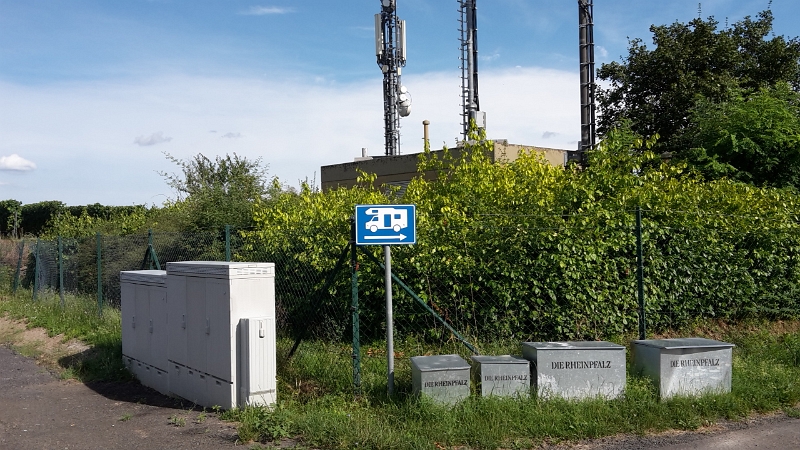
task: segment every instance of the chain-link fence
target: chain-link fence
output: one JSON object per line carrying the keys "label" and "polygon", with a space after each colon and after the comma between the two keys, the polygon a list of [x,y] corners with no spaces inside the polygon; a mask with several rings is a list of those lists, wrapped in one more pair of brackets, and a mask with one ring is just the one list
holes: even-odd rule
{"label": "chain-link fence", "polygon": [[[440,235],[423,237],[418,245],[392,247],[396,375],[399,392],[410,389],[410,356],[453,352],[467,357],[475,351],[485,354],[519,353],[520,341],[600,339],[636,335],[645,324],[647,334],[683,328],[707,319],[788,318],[800,316],[800,225],[795,217],[762,217],[691,212],[646,210],[638,227],[635,210],[606,215],[528,216],[491,215],[473,218],[465,228],[443,227]],[[29,291],[32,299],[45,291],[90,296],[106,307],[119,307],[119,271],[161,267],[171,261],[196,260],[275,262],[279,372],[288,389],[297,394],[351,391],[354,379],[360,380],[366,394],[386,391],[386,326],[383,254],[380,246],[359,246],[354,266],[352,246],[326,249],[324,257],[309,257],[313,239],[273,249],[260,245],[257,231],[224,229],[189,233],[159,233],[52,240],[3,240],[0,249],[0,283]]]}

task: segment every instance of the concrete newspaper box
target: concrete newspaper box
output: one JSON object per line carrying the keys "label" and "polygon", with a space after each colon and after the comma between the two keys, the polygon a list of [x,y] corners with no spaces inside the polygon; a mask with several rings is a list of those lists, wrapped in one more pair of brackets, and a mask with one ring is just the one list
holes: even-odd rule
{"label": "concrete newspaper box", "polygon": [[605,341],[587,341],[583,342],[524,342],[522,346],[523,356],[532,363],[532,384],[536,389],[538,395],[544,397],[555,396],[571,399],[591,398],[599,396],[609,399],[616,398],[624,391],[626,384],[626,372],[625,347]]}
{"label": "concrete newspaper box", "polygon": [[411,358],[413,394],[418,396],[422,393],[437,402],[448,404],[453,404],[470,396],[470,365],[458,355],[438,355],[434,356],[419,356]]}
{"label": "concrete newspaper box", "polygon": [[509,397],[530,395],[530,368],[528,360],[519,357],[506,355],[504,356],[472,356],[473,366],[473,376],[482,396],[504,396]]}
{"label": "concrete newspaper box", "polygon": [[704,338],[683,338],[679,339],[637,340],[632,342],[634,372],[642,374],[652,379],[658,387],[661,398],[668,398],[677,395],[697,395],[708,392],[716,392],[721,393],[730,392],[732,368],[732,344]]}

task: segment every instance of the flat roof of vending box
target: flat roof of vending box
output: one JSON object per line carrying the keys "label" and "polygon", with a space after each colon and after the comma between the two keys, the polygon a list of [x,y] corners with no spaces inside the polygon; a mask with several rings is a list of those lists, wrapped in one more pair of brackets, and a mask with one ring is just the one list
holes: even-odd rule
{"label": "flat roof of vending box", "polygon": [[566,341],[564,342],[523,342],[522,346],[532,347],[537,350],[615,350],[624,349],[624,346],[604,341]]}
{"label": "flat roof of vending box", "polygon": [[643,340],[635,340],[631,342],[634,344],[663,349],[677,349],[700,348],[730,348],[735,347],[735,344],[704,338],[695,338],[681,338],[665,339]]}
{"label": "flat roof of vending box", "polygon": [[257,262],[237,262],[215,261],[184,261],[182,262],[168,262],[166,265],[167,273],[174,275],[182,275],[198,277],[217,278],[245,278],[253,276],[274,276],[275,272],[275,267],[274,263]]}
{"label": "flat roof of vending box", "polygon": [[165,286],[166,282],[166,271],[162,270],[140,270],[136,271],[120,271],[120,282],[124,282],[138,284],[142,284],[156,286]]}
{"label": "flat roof of vending box", "polygon": [[506,355],[492,356],[494,355],[476,355],[471,357],[472,360],[478,363],[483,364],[529,364],[528,360],[521,357]]}
{"label": "flat roof of vending box", "polygon": [[470,369],[471,367],[464,359],[457,355],[453,354],[451,355],[415,356],[410,358],[412,365],[416,367],[419,370],[425,372],[443,370],[455,370]]}

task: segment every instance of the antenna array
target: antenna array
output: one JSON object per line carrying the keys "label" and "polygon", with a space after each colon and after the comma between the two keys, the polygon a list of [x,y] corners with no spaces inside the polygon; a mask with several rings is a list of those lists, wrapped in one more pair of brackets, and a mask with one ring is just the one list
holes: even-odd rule
{"label": "antenna array", "polygon": [[581,158],[585,158],[585,151],[592,149],[596,144],[595,88],[595,67],[593,25],[593,0],[578,0],[579,12],[579,37],[580,71],[581,115],[581,139],[579,151]]}
{"label": "antenna array", "polygon": [[381,13],[375,15],[376,52],[377,62],[384,76],[383,84],[384,102],[385,144],[385,155],[391,156],[400,154],[400,117],[407,117],[411,111],[411,98],[406,87],[401,84],[401,72],[406,62],[406,30],[405,21],[399,20],[396,14],[396,0],[381,0]]}
{"label": "antenna array", "polygon": [[481,113],[478,92],[478,53],[477,30],[477,11],[476,0],[458,0],[460,16],[459,20],[460,42],[461,58],[460,56],[461,82],[462,114],[463,140],[467,140],[471,122],[475,121],[478,128],[485,128],[485,113]]}

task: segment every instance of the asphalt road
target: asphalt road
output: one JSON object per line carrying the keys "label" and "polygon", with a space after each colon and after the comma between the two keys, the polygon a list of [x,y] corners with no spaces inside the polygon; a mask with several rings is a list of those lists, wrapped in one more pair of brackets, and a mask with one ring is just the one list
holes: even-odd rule
{"label": "asphalt road", "polygon": [[136,383],[103,383],[89,384],[60,380],[31,360],[15,353],[6,347],[0,346],[0,449],[79,449],[83,450],[104,449],[222,449],[235,447],[236,431],[233,425],[219,420],[212,414],[188,408]]}
{"label": "asphalt road", "polygon": [[583,442],[573,447],[583,450],[691,450],[705,449],[734,450],[757,449],[762,450],[781,450],[800,449],[800,419],[791,419],[782,414],[762,417],[740,422],[723,422],[709,430],[703,430],[695,432],[669,432],[643,436],[621,436]]}

